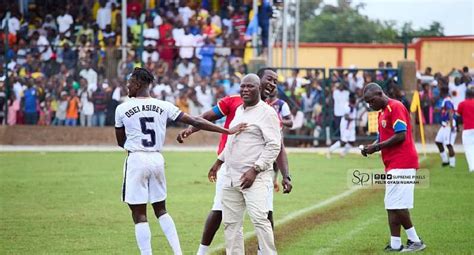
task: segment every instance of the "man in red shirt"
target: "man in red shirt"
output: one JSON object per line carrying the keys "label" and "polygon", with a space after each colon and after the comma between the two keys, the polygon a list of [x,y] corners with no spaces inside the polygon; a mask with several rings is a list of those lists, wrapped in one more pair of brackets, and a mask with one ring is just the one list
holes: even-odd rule
{"label": "man in red shirt", "polygon": [[[222,197],[223,179],[222,170],[220,170],[222,162],[217,160],[211,168],[208,175],[210,181],[216,181],[216,193],[214,199],[214,203],[206,221],[200,246],[197,255],[205,255],[222,221],[222,206],[221,201]],[[234,118],[237,108],[244,103],[239,95],[232,96],[228,96],[222,99],[210,110],[202,114],[202,118],[212,121],[219,119],[226,116],[224,127],[228,127]],[[262,68],[257,73],[261,80],[260,93],[263,101],[276,89],[277,76],[276,72],[270,68]],[[282,181],[283,193],[290,193],[292,188],[288,167],[288,161],[285,149],[282,142],[282,147],[276,161],[278,167],[283,177]],[[194,128],[190,127],[180,132],[177,139],[182,144],[182,140],[198,130]],[[223,150],[227,141],[227,136],[221,136],[220,142],[218,148],[218,156]],[[273,219],[272,214],[273,208],[273,197],[268,199],[270,210],[268,214],[268,218],[273,226]]]}
{"label": "man in red shirt", "polygon": [[[419,167],[418,158],[412,135],[411,127],[410,116],[408,111],[401,102],[388,98],[383,91],[380,86],[374,83],[370,83],[364,89],[364,99],[374,111],[380,111],[378,117],[378,127],[379,135],[377,141],[370,145],[366,145],[361,151],[362,155],[366,156],[375,152],[381,151],[386,173],[391,175],[393,182],[386,182],[385,199],[385,207],[388,213],[388,217],[391,236],[390,243],[385,249],[385,251],[417,251],[425,249],[426,247],[422,240],[419,238],[411,221],[409,209],[413,208],[414,192],[414,183],[394,183],[406,176],[416,176],[416,171]],[[400,228],[401,224],[404,228],[408,236],[407,247],[402,247],[400,235]]]}
{"label": "man in red shirt", "polygon": [[462,135],[462,140],[469,169],[470,173],[474,172],[474,88],[472,87],[466,91],[466,97],[465,101],[461,102],[458,107],[457,114],[462,117],[464,125]]}
{"label": "man in red shirt", "polygon": [[165,36],[160,38],[158,41],[157,47],[158,49],[160,58],[164,60],[168,65],[168,70],[173,70],[174,68],[174,60],[176,53],[175,45],[175,41],[172,37],[171,32],[171,30],[165,30]]}

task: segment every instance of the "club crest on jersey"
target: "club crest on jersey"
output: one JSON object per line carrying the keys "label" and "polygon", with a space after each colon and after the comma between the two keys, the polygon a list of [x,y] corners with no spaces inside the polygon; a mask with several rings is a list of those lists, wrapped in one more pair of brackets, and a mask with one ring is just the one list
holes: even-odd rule
{"label": "club crest on jersey", "polygon": [[385,128],[386,126],[386,120],[382,120],[381,123],[382,127]]}

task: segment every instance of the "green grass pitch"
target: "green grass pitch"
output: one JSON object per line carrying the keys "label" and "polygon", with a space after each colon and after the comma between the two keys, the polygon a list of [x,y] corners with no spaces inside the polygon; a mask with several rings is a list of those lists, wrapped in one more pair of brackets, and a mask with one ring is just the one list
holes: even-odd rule
{"label": "green grass pitch", "polygon": [[[20,153],[0,153],[0,254],[138,254],[131,217],[128,207],[120,201],[123,163],[126,153],[78,153]],[[349,196],[323,207],[314,210],[276,227],[276,242],[280,254],[355,254],[380,253],[390,238],[383,203],[383,190],[359,190]],[[472,254],[474,250],[472,235],[474,231],[474,188],[474,174],[468,173],[464,154],[457,155],[458,166],[454,169],[440,168],[439,155],[431,154],[421,165],[430,170],[430,187],[415,190],[415,207],[412,211],[412,218],[419,234],[428,246],[425,254]],[[207,171],[216,158],[214,153],[165,152],[168,189],[167,207],[176,224],[184,254],[195,254],[198,247],[204,222],[211,207],[214,194],[214,184],[207,182]],[[289,155],[293,179],[294,189],[290,195],[275,194],[275,220],[283,219],[288,215],[331,198],[348,190],[347,179],[347,169],[382,167],[379,156],[363,157],[353,154],[343,159],[336,156],[330,159],[314,154],[305,153]],[[155,254],[171,254],[171,250],[150,207],[149,218],[152,234],[152,246]],[[223,234],[221,226],[211,249],[223,243]],[[255,239],[251,239],[246,243],[250,250],[255,249]],[[247,218],[244,232],[254,230]],[[404,232],[401,240],[407,241]]]}

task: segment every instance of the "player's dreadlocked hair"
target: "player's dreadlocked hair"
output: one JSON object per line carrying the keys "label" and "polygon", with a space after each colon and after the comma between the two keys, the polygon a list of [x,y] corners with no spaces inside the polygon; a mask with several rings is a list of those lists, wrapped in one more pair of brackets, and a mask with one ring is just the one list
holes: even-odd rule
{"label": "player's dreadlocked hair", "polygon": [[153,82],[154,81],[154,77],[148,70],[144,68],[136,67],[132,73],[131,77],[135,78],[140,84],[140,86],[147,86]]}
{"label": "player's dreadlocked hair", "polygon": [[257,73],[257,74],[261,80],[261,78],[262,78],[266,70],[268,70],[272,71],[276,73],[276,69],[269,67],[263,67],[265,68],[260,68]]}

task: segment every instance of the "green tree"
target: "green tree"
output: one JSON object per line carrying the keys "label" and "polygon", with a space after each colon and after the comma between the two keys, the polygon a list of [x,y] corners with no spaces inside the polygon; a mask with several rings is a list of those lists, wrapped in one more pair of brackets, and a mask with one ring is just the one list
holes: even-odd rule
{"label": "green tree", "polygon": [[[443,26],[438,22],[434,22],[427,28],[422,28],[414,31],[411,23],[404,24],[401,30],[396,29],[397,23],[394,21],[386,21],[372,20],[358,11],[364,7],[364,3],[356,6],[351,6],[349,0],[338,0],[338,6],[327,5],[318,8],[319,4],[311,5],[307,5],[305,12],[306,18],[301,19],[302,23],[300,35],[300,40],[304,42],[329,42],[370,43],[374,42],[385,43],[395,43],[402,42],[402,31],[406,32],[409,37],[430,36],[443,36]],[[309,8],[317,8],[312,10]]]}
{"label": "green tree", "polygon": [[320,5],[322,2],[322,0],[304,0],[300,1],[300,21],[301,19],[303,21],[308,20],[316,16],[316,11],[320,6]]}

